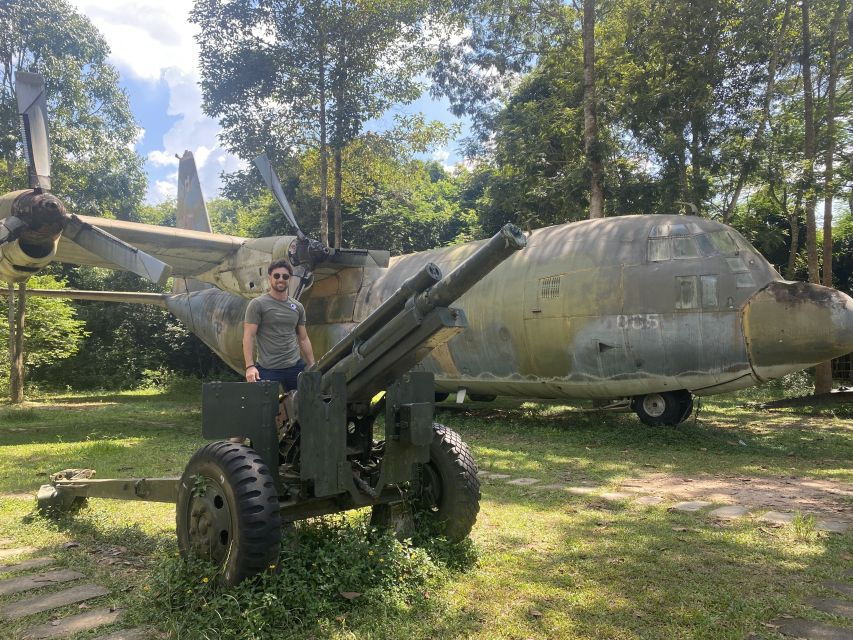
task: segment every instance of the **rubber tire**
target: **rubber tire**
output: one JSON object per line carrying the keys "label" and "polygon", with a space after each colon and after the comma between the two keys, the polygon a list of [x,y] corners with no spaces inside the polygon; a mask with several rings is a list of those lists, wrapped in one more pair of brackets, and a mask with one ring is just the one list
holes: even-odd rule
{"label": "rubber tire", "polygon": [[231,516],[232,533],[226,558],[221,568],[220,581],[230,586],[268,570],[271,565],[277,565],[281,546],[282,528],[277,489],[267,466],[256,452],[248,446],[222,441],[208,444],[195,453],[185,468],[179,485],[176,511],[178,546],[184,556],[191,554],[192,545],[189,536],[190,512],[195,476],[200,475],[216,480],[222,488]]}
{"label": "rubber tire", "polygon": [[430,449],[430,466],[433,472],[441,480],[441,495],[434,509],[419,509],[420,513],[428,516],[434,523],[438,532],[452,542],[459,542],[468,536],[475,523],[479,511],[480,487],[476,464],[470,450],[458,433],[438,423],[433,423],[434,434]]}
{"label": "rubber tire", "polygon": [[634,397],[632,403],[633,409],[643,424],[650,426],[675,426],[687,419],[692,412],[693,407],[692,394],[686,390],[660,392],[654,395],[660,395],[666,404],[664,410],[660,416],[653,416],[644,411],[643,404],[644,395]]}
{"label": "rubber tire", "polygon": [[449,398],[450,394],[447,392],[435,392],[434,395],[434,402],[439,403],[443,402]]}

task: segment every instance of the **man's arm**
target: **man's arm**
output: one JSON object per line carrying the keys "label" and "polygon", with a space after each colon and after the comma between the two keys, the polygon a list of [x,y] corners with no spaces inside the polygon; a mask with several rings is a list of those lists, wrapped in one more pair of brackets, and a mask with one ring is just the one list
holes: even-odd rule
{"label": "man's arm", "polygon": [[308,336],[307,331],[304,325],[297,325],[297,337],[300,350],[303,358],[307,366],[312,366],[315,362],[312,345]]}
{"label": "man's arm", "polygon": [[258,324],[244,322],[243,341],[242,340],[244,360],[246,367],[245,375],[247,382],[256,382],[259,378],[259,373],[254,361],[255,340],[258,328]]}

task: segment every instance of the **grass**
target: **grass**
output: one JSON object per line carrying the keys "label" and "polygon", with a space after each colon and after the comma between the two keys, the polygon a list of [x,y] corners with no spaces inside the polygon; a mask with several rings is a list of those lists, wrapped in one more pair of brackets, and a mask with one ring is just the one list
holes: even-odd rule
{"label": "grass", "polygon": [[[843,568],[850,565],[853,534],[821,535],[808,516],[797,516],[792,526],[771,530],[750,517],[720,526],[702,515],[672,514],[663,506],[643,507],[631,501],[609,503],[592,496],[574,496],[485,480],[480,517],[472,535],[474,551],[435,543],[422,551],[367,531],[362,513],[300,526],[301,544],[285,553],[281,574],[267,577],[263,588],[245,586],[224,593],[207,581],[203,567],[185,567],[176,556],[172,505],[95,500],[78,515],[49,521],[33,513],[30,496],[49,474],[63,468],[95,467],[99,477],[178,475],[201,441],[199,404],[196,394],[124,393],[48,395],[20,409],[0,406],[0,536],[21,545],[51,548],[59,564],[80,568],[93,580],[115,589],[103,602],[129,609],[127,624],[148,623],[175,638],[457,638],[508,639],[542,638],[619,639],[674,638],[781,638],[764,624],[781,615],[803,616],[850,627],[852,623],[807,608],[804,598],[827,594],[819,584],[826,579],[841,580]],[[438,418],[462,433],[483,469],[539,479],[617,487],[622,480],[661,472],[680,476],[759,477],[798,476],[847,483],[853,481],[853,426],[830,412],[759,412],[740,406],[741,397],[724,397],[705,402],[698,417],[675,430],[643,427],[632,415],[577,414],[564,407],[532,404],[459,413],[444,410]],[[18,637],[25,624],[4,624],[0,637]],[[351,601],[339,595],[344,590],[362,594]],[[26,622],[49,620],[47,612]]]}

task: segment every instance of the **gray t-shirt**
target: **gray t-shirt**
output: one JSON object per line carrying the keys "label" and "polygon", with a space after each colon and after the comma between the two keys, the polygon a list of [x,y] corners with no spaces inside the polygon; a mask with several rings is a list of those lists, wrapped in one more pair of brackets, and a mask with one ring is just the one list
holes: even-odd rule
{"label": "gray t-shirt", "polygon": [[277,300],[268,293],[250,301],[246,309],[245,322],[259,325],[256,337],[257,358],[256,364],[268,369],[283,369],[295,365],[300,357],[300,352],[296,332],[297,325],[305,326],[305,313],[303,305],[298,301],[289,297],[284,301]]}

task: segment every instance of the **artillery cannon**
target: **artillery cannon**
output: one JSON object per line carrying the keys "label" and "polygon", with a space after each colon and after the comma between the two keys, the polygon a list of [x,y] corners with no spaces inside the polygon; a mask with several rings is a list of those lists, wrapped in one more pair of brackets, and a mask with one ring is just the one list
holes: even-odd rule
{"label": "artillery cannon", "polygon": [[[180,478],[94,479],[90,470],[68,470],[55,475],[38,492],[39,505],[45,509],[69,509],[89,497],[175,502],[178,540],[181,552],[208,558],[222,567],[222,581],[232,585],[277,564],[283,523],[363,507],[372,507],[372,524],[400,529],[417,509],[441,534],[454,541],[468,536],[479,510],[479,485],[476,466],[469,449],[455,432],[434,422],[434,374],[411,370],[429,354],[467,327],[463,311],[448,306],[526,242],[519,228],[508,224],[445,277],[436,265],[428,263],[300,377],[296,391],[280,396],[277,382],[213,382],[202,386],[202,433],[215,441],[195,452]],[[374,438],[375,420],[384,413],[384,439]],[[247,438],[251,446],[228,441],[235,437]]]}

